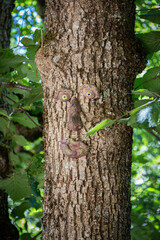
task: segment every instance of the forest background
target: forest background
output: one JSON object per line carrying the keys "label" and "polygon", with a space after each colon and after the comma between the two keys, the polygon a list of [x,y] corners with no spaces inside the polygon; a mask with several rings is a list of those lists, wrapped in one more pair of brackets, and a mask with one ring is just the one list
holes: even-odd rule
{"label": "forest background", "polygon": [[[37,1],[32,0],[16,0],[14,9],[12,13],[13,20],[11,33],[10,48],[1,50],[0,80],[2,97],[5,102],[0,108],[0,119],[1,145],[7,148],[9,157],[11,164],[11,171],[9,178],[0,181],[0,187],[8,193],[9,205],[9,212],[11,220],[19,230],[20,240],[36,239],[40,239],[41,235],[41,227],[40,220],[42,216],[42,204],[41,199],[43,195],[43,172],[44,156],[42,136],[43,100],[43,95],[40,78],[34,59],[37,50],[42,42],[54,37],[46,33],[42,18],[40,17],[37,5]],[[159,174],[160,166],[160,110],[159,105],[160,93],[160,8],[156,0],[149,1],[136,0],[136,16],[135,29],[137,36],[143,43],[147,58],[147,64],[146,68],[142,73],[138,75],[135,81],[133,93],[133,110],[129,112],[129,117],[122,116],[117,120],[134,128],[133,141],[132,185],[132,213],[131,217],[132,223],[131,228],[132,240],[158,240],[160,237],[160,182]],[[107,120],[91,130],[88,134],[93,134],[100,129],[111,125]]]}

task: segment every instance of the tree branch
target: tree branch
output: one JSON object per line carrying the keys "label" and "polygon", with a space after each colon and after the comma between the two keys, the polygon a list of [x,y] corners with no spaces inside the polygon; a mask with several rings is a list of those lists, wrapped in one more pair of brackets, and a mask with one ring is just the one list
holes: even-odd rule
{"label": "tree branch", "polygon": [[7,85],[14,88],[18,88],[24,90],[31,91],[32,89],[33,88],[25,86],[18,84],[16,84],[12,82],[9,83],[3,82],[0,83],[2,85]]}
{"label": "tree branch", "polygon": [[155,77],[145,81],[137,86],[134,90],[135,90],[145,83],[149,82],[150,81],[154,80],[160,77],[160,75],[159,75]]}
{"label": "tree branch", "polygon": [[144,129],[158,140],[156,141],[160,141],[160,137],[151,130],[153,129]]}
{"label": "tree branch", "polygon": [[[23,108],[21,105],[18,105],[18,106],[26,115],[36,126],[39,130],[40,131],[42,132],[42,128],[40,127],[39,126],[30,116]],[[11,98],[3,94],[2,93],[3,96],[11,101],[16,104],[18,103]]]}
{"label": "tree branch", "polygon": [[41,233],[42,235],[42,231],[39,232],[39,233],[29,240],[35,240]]}

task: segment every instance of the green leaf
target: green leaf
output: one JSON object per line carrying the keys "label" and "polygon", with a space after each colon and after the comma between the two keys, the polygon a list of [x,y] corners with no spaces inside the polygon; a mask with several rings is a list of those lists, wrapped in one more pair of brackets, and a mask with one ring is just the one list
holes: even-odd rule
{"label": "green leaf", "polygon": [[8,120],[7,120],[4,118],[0,117],[0,130],[3,134],[5,136],[8,132]]}
{"label": "green leaf", "polygon": [[160,67],[155,67],[150,69],[144,74],[143,78],[136,78],[134,85],[134,88],[138,88],[145,89],[150,90],[148,91],[160,92]]}
{"label": "green leaf", "polygon": [[158,122],[160,113],[160,109],[159,104],[160,103],[156,102],[152,105],[151,118],[152,120],[157,126]]}
{"label": "green leaf", "polygon": [[139,95],[141,95],[151,97],[157,97],[160,95],[156,93],[148,90],[146,89],[140,89],[136,91],[134,90],[133,89],[132,94]]}
{"label": "green leaf", "polygon": [[18,174],[14,174],[9,178],[2,180],[0,180],[0,188],[3,189],[9,194],[13,201],[17,201],[25,197],[27,197],[31,195],[31,190],[28,181],[27,174],[25,173],[20,173]]}
{"label": "green leaf", "polygon": [[23,37],[21,41],[22,44],[26,47],[30,46],[35,45],[32,39],[31,38]]}
{"label": "green leaf", "polygon": [[88,136],[92,135],[98,131],[98,130],[103,129],[110,126],[115,123],[116,120],[106,119],[105,120],[98,124],[93,128],[89,131],[87,132],[86,136]]}
{"label": "green leaf", "polygon": [[134,115],[130,117],[127,122],[127,126],[131,126],[132,128],[136,128],[140,127],[140,126],[137,121],[137,117],[138,116]]}
{"label": "green leaf", "polygon": [[24,146],[28,145],[27,144],[27,141],[24,136],[20,135],[14,135],[12,139],[14,140],[12,141],[15,141],[17,145]]}
{"label": "green leaf", "polygon": [[25,216],[24,217],[24,212],[31,207],[31,206],[30,202],[26,201],[24,201],[24,202],[19,205],[20,206],[15,207],[12,211],[11,216],[15,218],[18,217],[18,219],[24,218]]}
{"label": "green leaf", "polygon": [[152,10],[148,13],[143,15],[139,15],[140,18],[148,20],[154,23],[160,24],[160,12],[157,8],[157,10],[154,9],[154,11]]}
{"label": "green leaf", "polygon": [[23,98],[22,103],[25,105],[29,105],[35,102],[40,101],[42,100],[43,96],[43,91],[41,85],[40,87],[36,87],[34,88],[29,92],[27,97],[25,98]]}
{"label": "green leaf", "polygon": [[[13,94],[7,94],[8,97],[12,99],[17,103],[19,102],[19,99],[17,95]],[[15,103],[9,99],[7,98],[5,98],[5,99],[9,104],[14,105]]]}
{"label": "green leaf", "polygon": [[136,128],[140,127],[141,128],[145,128],[156,127],[157,124],[158,126],[158,118],[160,114],[159,105],[158,101],[155,102],[155,100],[151,101],[146,99],[144,100],[140,100],[135,102],[135,106],[139,106],[138,107],[134,109],[129,112],[131,116],[128,120],[127,123],[127,125],[133,127],[131,128]]}
{"label": "green leaf", "polygon": [[25,152],[19,152],[18,155],[21,161],[26,162],[24,161],[28,162],[32,157],[31,155]]}
{"label": "green leaf", "polygon": [[37,51],[38,47],[36,44],[35,46],[33,46],[27,47],[27,51],[26,54],[29,59],[30,60],[34,60],[35,59],[35,55]]}
{"label": "green leaf", "polygon": [[38,199],[34,197],[30,197],[29,200],[29,201],[31,205],[31,207],[35,208],[37,211],[37,209],[42,207],[42,204],[36,200]]}
{"label": "green leaf", "polygon": [[133,115],[138,112],[142,109],[143,109],[152,104],[156,101],[155,99],[153,100],[148,102],[132,110],[128,112],[130,115]]}
{"label": "green leaf", "polygon": [[129,119],[130,118],[121,118],[119,121],[119,123],[122,123],[127,124],[127,123]]}
{"label": "green leaf", "polygon": [[141,106],[151,101],[150,99],[141,99],[143,100],[138,100],[134,102],[134,108],[140,107]]}
{"label": "green leaf", "polygon": [[[139,111],[132,115],[129,119],[127,123],[127,125],[134,127],[148,128],[152,128],[157,126],[158,124],[158,117],[160,113],[160,111],[158,108],[157,110],[158,104],[157,102],[153,103],[152,104],[152,105],[144,107]],[[156,112],[155,114],[155,110],[156,108]],[[144,106],[143,104],[142,106]]]}
{"label": "green leaf", "polygon": [[147,71],[143,76],[143,80],[145,81],[160,75],[160,67],[154,67],[147,70]]}
{"label": "green leaf", "polygon": [[154,189],[156,188],[151,188],[151,187],[147,189],[149,192],[153,192],[158,194],[159,196],[160,194],[160,190]]}
{"label": "green leaf", "polygon": [[138,39],[139,38],[142,42],[143,44],[147,54],[148,54],[159,51],[160,49],[160,31],[150,31],[152,32],[142,34],[138,34],[136,35]]}
{"label": "green leaf", "polygon": [[28,169],[29,173],[29,174],[33,175],[37,180],[37,176],[39,173],[43,173],[43,163],[41,162],[42,160],[42,156],[36,155],[31,159],[33,160],[31,165],[30,165]]}
{"label": "green leaf", "polygon": [[40,197],[40,192],[38,188],[37,187],[39,183],[37,182],[35,178],[31,175],[30,176],[29,180],[30,184],[32,193],[36,199],[39,195]]}
{"label": "green leaf", "polygon": [[27,78],[29,78],[30,81],[35,82],[39,82],[40,80],[40,76],[38,71],[37,68],[34,68],[33,65],[35,66],[35,64],[32,65],[32,66],[27,63],[25,65],[24,63],[22,67],[21,68],[21,69],[24,74],[26,74]]}
{"label": "green leaf", "polygon": [[36,29],[33,35],[33,39],[34,43],[39,42],[41,38],[41,29]]}
{"label": "green leaf", "polygon": [[6,85],[2,85],[0,88],[0,96],[3,92],[4,94],[5,89],[7,89],[8,88],[7,83]]}
{"label": "green leaf", "polygon": [[24,98],[27,94],[28,96],[28,91],[27,91],[23,89],[14,88],[13,87],[12,92],[16,94],[20,94],[24,96]]}
{"label": "green leaf", "polygon": [[26,58],[23,56],[19,55],[15,55],[13,52],[13,50],[9,49],[11,50],[5,50],[1,56],[0,72],[3,73],[7,73],[5,72],[9,71],[10,68],[12,68],[12,69],[17,67],[21,64],[26,61]]}
{"label": "green leaf", "polygon": [[160,125],[159,125],[155,127],[154,130],[155,131],[159,134],[160,134]]}
{"label": "green leaf", "polygon": [[0,115],[2,115],[8,118],[9,119],[12,117],[9,117],[6,110],[0,110]]}
{"label": "green leaf", "polygon": [[14,154],[11,150],[10,152],[9,156],[10,154],[10,159],[12,163],[15,162],[13,163],[18,163],[19,162],[19,158],[17,154]]}
{"label": "green leaf", "polygon": [[[12,115],[12,119],[14,122],[18,122],[20,124],[29,128],[35,128],[36,126],[26,115],[25,113],[13,113]],[[32,120],[33,119],[37,124],[39,124],[38,121],[37,117],[30,116],[29,114],[28,114]]]}
{"label": "green leaf", "polygon": [[27,240],[32,238],[31,234],[27,233],[23,233],[21,236],[21,240]]}

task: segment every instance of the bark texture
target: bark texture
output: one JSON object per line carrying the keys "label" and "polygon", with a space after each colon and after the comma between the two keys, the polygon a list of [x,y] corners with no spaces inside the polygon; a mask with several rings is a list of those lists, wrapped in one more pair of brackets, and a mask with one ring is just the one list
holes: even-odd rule
{"label": "bark texture", "polygon": [[11,13],[14,7],[14,1],[16,0],[0,0],[0,47],[3,48],[8,48],[10,44],[10,34],[12,23],[12,18]]}
{"label": "bark texture", "polygon": [[[117,124],[109,128],[102,130],[90,137],[86,137],[86,132],[98,123],[106,118],[113,119],[131,108],[131,91],[135,76],[144,68],[145,62],[141,54],[134,34],[135,6],[132,0],[112,1],[94,0],[79,0],[73,1],[47,0],[46,7],[45,21],[48,31],[56,37],[49,41],[37,52],[36,61],[41,75],[44,93],[44,134],[45,156],[45,184],[43,202],[43,217],[42,221],[43,233],[43,239],[76,240],[130,240],[130,212],[131,208],[130,201],[131,157],[132,143],[132,130],[125,125]],[[78,131],[67,130],[68,125],[70,101],[64,102],[54,99],[61,88],[68,88],[79,101],[81,106],[81,119],[84,127]],[[87,155],[77,159],[69,158],[63,154],[60,148],[61,139],[73,138],[88,145],[89,151]],[[95,86],[99,89],[100,99],[92,99],[84,97],[81,90],[85,84]]]}

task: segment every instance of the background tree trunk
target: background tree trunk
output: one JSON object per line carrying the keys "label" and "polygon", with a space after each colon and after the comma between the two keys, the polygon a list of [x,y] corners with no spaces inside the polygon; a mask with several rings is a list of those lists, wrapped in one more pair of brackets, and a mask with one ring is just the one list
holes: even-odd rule
{"label": "background tree trunk", "polygon": [[[0,0],[0,47],[3,48],[9,48],[10,44],[10,34],[12,23],[12,18],[11,13],[14,7],[14,0]],[[19,238],[18,230],[16,228],[11,222],[9,218],[8,207],[7,195],[4,191],[0,190],[0,239],[3,240],[18,240]],[[3,147],[0,147],[0,179],[6,178],[8,173],[9,173],[9,158],[7,149]],[[1,105],[5,102],[4,101],[0,96],[0,103]]]}
{"label": "background tree trunk", "polygon": [[[53,0],[46,3],[45,21],[48,31],[56,37],[45,44],[44,48],[40,48],[35,59],[41,75],[44,93],[44,111],[45,115],[44,122],[45,168],[45,184],[43,202],[43,239],[80,240],[84,239],[91,240],[130,240],[130,213],[131,207],[130,198],[131,159],[132,141],[132,129],[124,125],[118,124],[101,131],[90,137],[86,137],[86,132],[102,120],[106,118],[115,118],[131,108],[131,92],[135,76],[144,68],[145,62],[141,54],[134,34],[135,8],[133,0],[113,1],[91,0],[63,1]],[[68,88],[72,90],[74,95],[79,99],[83,114],[80,115],[84,126],[79,132],[67,130],[68,115],[70,103],[57,101],[54,97],[61,88]],[[86,157],[72,159],[64,156],[60,148],[60,140],[70,138],[83,141],[89,146],[89,151]],[[83,97],[79,89],[87,83],[98,87],[100,94],[100,99],[94,100],[89,100]]]}
{"label": "background tree trunk", "polygon": [[14,7],[14,0],[0,0],[0,47],[3,48],[8,48],[10,45],[10,34],[12,23],[12,18],[11,13]]}

